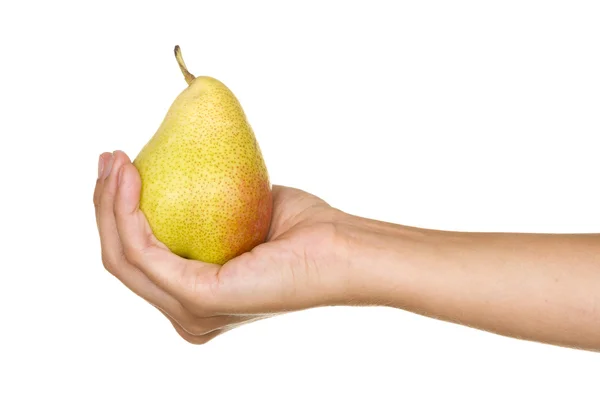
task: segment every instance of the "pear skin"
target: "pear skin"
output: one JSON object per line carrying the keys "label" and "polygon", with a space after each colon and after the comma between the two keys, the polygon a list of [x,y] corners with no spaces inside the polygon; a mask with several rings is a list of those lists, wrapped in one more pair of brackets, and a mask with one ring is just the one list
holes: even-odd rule
{"label": "pear skin", "polygon": [[232,92],[220,80],[204,76],[195,77],[188,71],[182,58],[180,48],[175,46],[175,55],[188,86],[173,102],[158,130],[142,149],[133,162],[139,172],[142,181],[140,208],[147,218],[155,236],[173,252],[182,257],[221,265],[265,241],[270,225],[273,204],[270,180],[265,163],[254,133],[239,102]]}

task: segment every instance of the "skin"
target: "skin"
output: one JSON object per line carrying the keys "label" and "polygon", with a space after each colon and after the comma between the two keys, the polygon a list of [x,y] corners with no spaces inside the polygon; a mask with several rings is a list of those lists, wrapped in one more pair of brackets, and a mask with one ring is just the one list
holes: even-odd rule
{"label": "skin", "polygon": [[221,266],[181,258],[170,251],[153,235],[139,204],[141,180],[137,170],[123,152],[101,154],[94,199],[104,267],[130,289],[156,307],[169,319],[180,336],[191,343],[200,344],[242,324],[286,312],[328,305],[377,305],[398,308],[511,337],[600,352],[600,235],[529,234],[452,232],[421,229],[371,220],[347,214],[330,206],[322,200],[301,190],[280,186],[273,186],[273,218],[266,242]]}

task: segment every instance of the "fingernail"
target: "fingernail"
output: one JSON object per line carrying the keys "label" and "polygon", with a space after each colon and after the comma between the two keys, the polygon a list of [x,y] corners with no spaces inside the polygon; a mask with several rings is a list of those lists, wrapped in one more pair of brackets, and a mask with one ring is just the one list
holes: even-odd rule
{"label": "fingernail", "polygon": [[113,165],[114,158],[112,154],[111,153],[108,159],[105,163],[103,177],[105,179],[107,178],[111,171],[111,169]]}
{"label": "fingernail", "polygon": [[104,160],[103,155],[102,153],[99,157],[98,166],[98,180],[102,175],[104,167]]}

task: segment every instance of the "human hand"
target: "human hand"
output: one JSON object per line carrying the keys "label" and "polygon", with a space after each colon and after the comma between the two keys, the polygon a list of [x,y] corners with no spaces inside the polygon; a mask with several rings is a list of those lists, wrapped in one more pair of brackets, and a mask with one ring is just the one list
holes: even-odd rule
{"label": "human hand", "polygon": [[245,323],[280,313],[314,307],[343,303],[348,291],[347,253],[343,241],[337,233],[336,223],[343,214],[320,199],[301,190],[280,186],[273,186],[273,216],[266,242],[221,266],[182,258],[173,253],[153,235],[146,218],[138,207],[141,183],[137,170],[125,153],[117,151],[112,153],[103,153],[100,158],[99,174],[94,193],[94,203],[101,244],[103,263],[106,269],[130,289],[160,310],[171,322],[178,333],[188,342],[202,344],[224,332]]}

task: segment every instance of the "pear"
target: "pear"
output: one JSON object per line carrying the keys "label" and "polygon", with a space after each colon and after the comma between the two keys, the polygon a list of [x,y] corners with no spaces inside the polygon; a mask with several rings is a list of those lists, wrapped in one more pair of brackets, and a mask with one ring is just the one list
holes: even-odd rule
{"label": "pear", "polygon": [[207,76],[196,77],[189,72],[183,60],[179,46],[175,46],[175,57],[188,85],[175,99],[157,131],[142,149],[133,162],[139,172],[142,181],[140,208],[147,218],[155,236],[173,252],[182,257],[221,265],[265,241],[269,229],[272,212],[272,195],[268,172],[254,133],[239,102],[230,89],[218,80]]}

